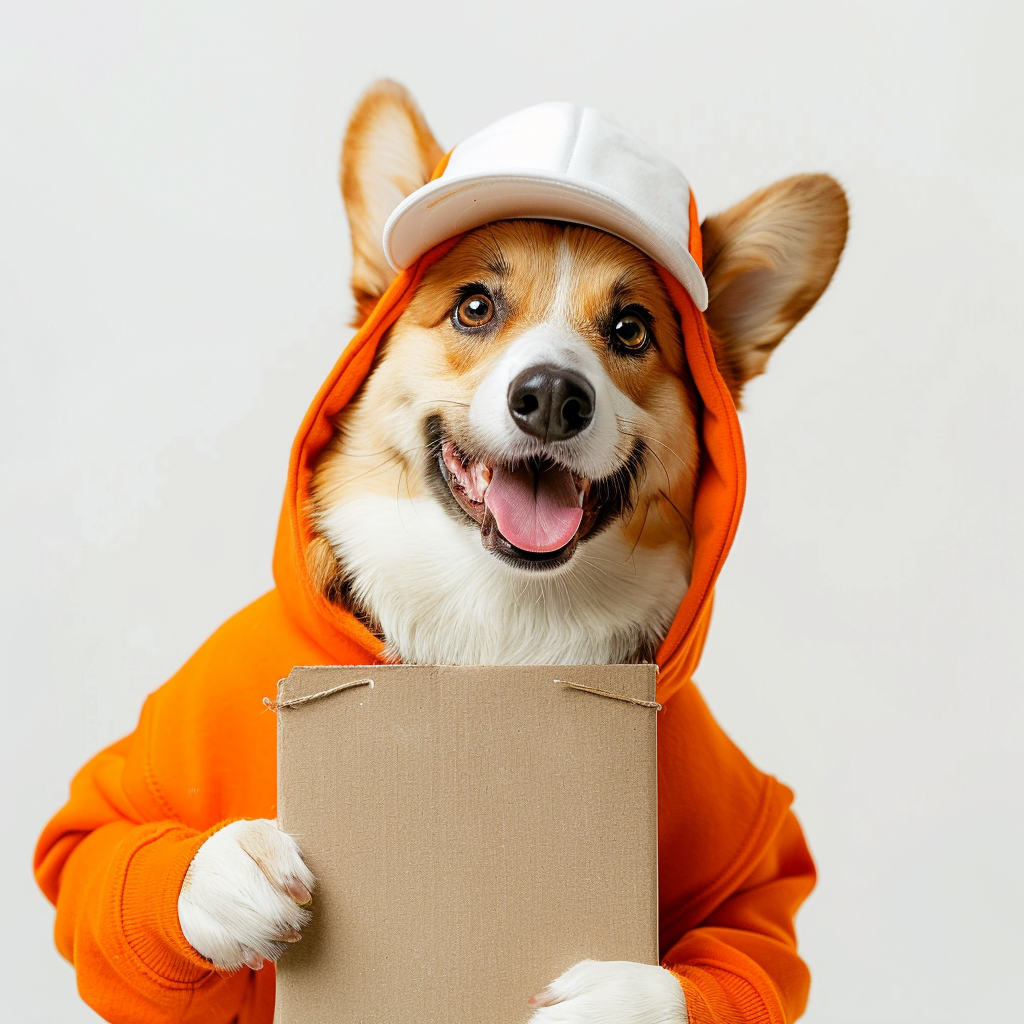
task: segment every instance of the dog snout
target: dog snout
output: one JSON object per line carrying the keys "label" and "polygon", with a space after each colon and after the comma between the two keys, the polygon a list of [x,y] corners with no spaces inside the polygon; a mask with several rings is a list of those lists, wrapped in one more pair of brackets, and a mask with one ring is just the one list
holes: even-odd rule
{"label": "dog snout", "polygon": [[582,432],[593,420],[595,404],[595,391],[584,376],[570,369],[544,364],[530,367],[521,372],[510,384],[508,392],[508,407],[513,420],[521,430],[546,442],[568,439]]}

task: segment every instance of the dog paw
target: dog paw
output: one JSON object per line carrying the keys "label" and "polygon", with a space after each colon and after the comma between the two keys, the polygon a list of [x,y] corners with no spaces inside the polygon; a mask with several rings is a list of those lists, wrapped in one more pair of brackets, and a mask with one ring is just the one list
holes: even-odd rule
{"label": "dog paw", "polygon": [[688,1024],[685,999],[680,981],[665,968],[624,961],[601,961],[585,960],[576,964],[529,1001],[530,1006],[536,1008],[530,1019],[530,1024]]}
{"label": "dog paw", "polygon": [[275,961],[289,944],[298,940],[312,913],[303,905],[310,903],[314,879],[292,838],[278,829],[273,821],[261,819],[236,821],[219,830],[203,843],[189,866],[178,900],[178,918],[184,936],[196,951],[221,971],[234,971],[244,966],[260,969],[265,959]]}

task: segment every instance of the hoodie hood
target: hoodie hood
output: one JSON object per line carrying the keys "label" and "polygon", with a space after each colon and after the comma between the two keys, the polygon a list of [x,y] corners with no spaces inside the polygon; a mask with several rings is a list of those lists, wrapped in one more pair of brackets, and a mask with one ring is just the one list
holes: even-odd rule
{"label": "hoodie hood", "polygon": [[[312,585],[304,554],[314,535],[309,515],[311,481],[318,457],[334,435],[333,418],[353,399],[369,374],[379,345],[410,301],[426,269],[451,249],[461,235],[443,241],[400,272],[337,361],[306,413],[292,447],[273,565],[277,589],[292,620],[337,662],[352,664],[353,644],[371,665],[383,661],[383,644],[347,610],[326,600]],[[730,548],[738,523],[745,490],[745,465],[741,434],[734,403],[716,365],[706,322],[690,294],[670,272],[657,267],[681,320],[685,353],[702,406],[697,415],[701,455],[694,509],[694,558],[690,584],[656,657],[659,667],[658,698],[663,704],[687,682],[698,665],[710,619],[714,585]],[[702,265],[701,236],[695,201],[690,195],[688,249],[698,267]]]}

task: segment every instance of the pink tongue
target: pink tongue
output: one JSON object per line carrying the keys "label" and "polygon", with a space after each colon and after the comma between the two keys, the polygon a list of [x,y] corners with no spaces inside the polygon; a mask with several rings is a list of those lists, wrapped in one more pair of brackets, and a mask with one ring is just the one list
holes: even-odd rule
{"label": "pink tongue", "polygon": [[569,471],[555,466],[537,474],[531,469],[510,470],[494,467],[484,498],[486,506],[491,512],[502,535],[514,546],[529,552],[549,552],[562,548],[574,537],[582,519],[582,509],[579,505],[578,490]]}

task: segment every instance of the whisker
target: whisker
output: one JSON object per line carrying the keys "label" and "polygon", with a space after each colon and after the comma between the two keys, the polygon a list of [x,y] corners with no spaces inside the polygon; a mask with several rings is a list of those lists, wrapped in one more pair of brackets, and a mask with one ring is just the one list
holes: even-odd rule
{"label": "whisker", "polygon": [[560,585],[565,595],[567,608],[571,609],[573,605],[572,597],[565,581],[561,576],[557,576],[554,581]]}
{"label": "whisker", "polygon": [[624,429],[624,432],[633,437],[657,444],[666,449],[677,459],[684,468],[688,468],[687,462],[670,446],[659,439],[641,431],[635,421],[624,417],[618,422],[634,429],[632,431]]}
{"label": "whisker", "polygon": [[407,472],[406,467],[403,466],[398,479],[398,483],[396,489],[396,501],[398,508],[398,514],[401,526],[406,533],[410,532],[402,517],[402,502],[400,494],[403,480]]}
{"label": "whisker", "polygon": [[[606,577],[610,576],[607,572],[595,564],[593,560],[588,556],[581,555],[577,556],[581,572],[587,566],[600,572]],[[613,561],[608,559],[600,559],[606,561]]]}
{"label": "whisker", "polygon": [[[422,445],[412,448],[398,451],[392,450],[390,455],[379,464],[369,468],[365,471],[344,478],[331,486],[330,491],[335,492],[354,482],[385,468],[401,459],[406,458],[425,449],[429,450],[430,445]],[[373,455],[356,455],[340,450],[340,454],[353,458],[373,457]],[[386,449],[374,455],[383,455],[390,449]]]}
{"label": "whisker", "polygon": [[376,466],[370,468],[363,472],[347,477],[340,481],[331,488],[333,490],[344,487],[353,482],[359,480],[384,468],[398,461],[401,457],[401,453],[395,453],[383,462]]}
{"label": "whisker", "polygon": [[593,563],[599,561],[608,563],[617,566],[622,566],[626,564],[626,560],[618,560],[596,555],[587,555],[588,562]]}
{"label": "whisker", "polygon": [[418,507],[415,502],[409,486],[409,474],[406,467],[402,475],[404,477],[406,486],[406,491],[409,502],[417,512],[417,517],[420,518]]}
{"label": "whisker", "polygon": [[524,580],[522,588],[516,592],[515,599],[516,608],[518,609],[520,599],[524,596],[529,588],[531,581],[528,579]]}
{"label": "whisker", "polygon": [[470,408],[470,403],[462,402],[456,400],[434,399],[432,401],[417,403],[418,407],[429,406],[436,404],[446,404],[466,408]]}
{"label": "whisker", "polygon": [[672,483],[671,478],[664,463],[655,451],[651,450],[651,454],[659,463],[665,475],[667,487],[671,490]]}
{"label": "whisker", "polygon": [[[589,581],[591,581],[593,585],[600,585],[601,581],[595,579],[584,565],[580,564],[578,567],[579,572]],[[597,568],[595,565],[591,568]],[[600,570],[603,574],[603,570]]]}
{"label": "whisker", "polygon": [[659,492],[665,499],[677,514],[686,529],[687,535],[692,538],[692,529],[691,525],[669,496],[663,491],[659,490]]}
{"label": "whisker", "polygon": [[402,456],[407,456],[413,453],[431,449],[431,445],[428,443],[409,448],[396,450],[389,447],[373,453],[359,453],[348,450],[344,447],[338,448],[338,453],[343,456],[350,458],[368,458],[379,457],[389,452],[392,452],[391,458]]}
{"label": "whisker", "polygon": [[648,502],[645,506],[644,518],[640,530],[634,543],[630,551],[630,559],[633,563],[634,575],[636,574],[636,566],[634,556],[635,550],[639,543],[647,523],[650,509],[650,503]]}

